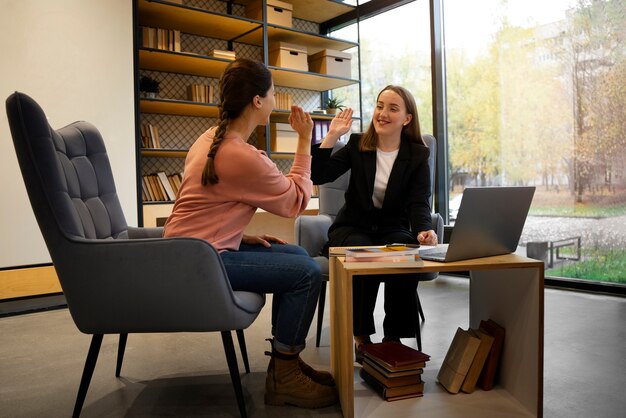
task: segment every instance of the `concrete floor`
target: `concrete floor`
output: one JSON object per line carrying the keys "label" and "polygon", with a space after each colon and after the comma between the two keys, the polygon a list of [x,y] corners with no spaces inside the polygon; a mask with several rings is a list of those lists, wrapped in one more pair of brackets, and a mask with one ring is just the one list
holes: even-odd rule
{"label": "concrete floor", "polygon": [[[105,336],[99,359],[82,413],[82,417],[192,416],[239,417],[219,334],[180,333],[176,334],[133,334],[129,336],[121,379],[114,376],[117,336]],[[545,332],[544,417],[622,417],[626,402],[625,390],[626,384],[626,329],[623,325],[626,314],[626,298],[545,289]],[[76,330],[67,309],[0,318],[0,417],[65,417],[71,415],[90,339]],[[438,416],[461,417],[510,417],[528,415],[521,409],[499,409],[498,401],[505,393],[493,392],[487,405],[481,401],[486,392],[452,395],[436,410],[423,410],[430,396],[440,396],[441,389],[436,383],[436,374],[457,327],[467,328],[468,279],[441,275],[437,280],[420,284],[420,294],[426,317],[422,332],[423,350],[432,356],[425,370],[425,397],[386,403],[360,382],[355,383],[357,416],[378,417]],[[269,334],[270,300],[253,326],[245,332],[252,373],[241,376],[249,417],[341,417],[339,406],[315,410],[305,410],[292,407],[266,407],[263,402],[265,371],[268,359],[262,352],[269,347],[264,340]],[[310,331],[303,358],[315,367],[329,369],[328,313],[326,315],[321,348],[314,347],[314,325]],[[415,339],[406,339],[403,343],[415,347]],[[377,313],[382,319],[382,310],[378,307]]]}

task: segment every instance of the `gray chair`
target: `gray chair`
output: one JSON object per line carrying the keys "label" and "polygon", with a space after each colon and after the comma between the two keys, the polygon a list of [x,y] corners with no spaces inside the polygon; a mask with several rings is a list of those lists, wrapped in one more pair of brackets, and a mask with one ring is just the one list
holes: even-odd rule
{"label": "gray chair", "polygon": [[[320,295],[318,300],[317,317],[316,346],[320,345],[323,317],[325,304],[326,284],[329,278],[328,259],[320,254],[328,239],[328,230],[345,201],[344,195],[349,183],[350,175],[349,171],[332,182],[319,186],[319,215],[303,215],[296,218],[294,231],[296,243],[306,249],[310,256],[314,258],[321,267],[323,279]],[[436,139],[430,135],[423,135],[423,139],[430,150],[429,160],[431,179],[434,179],[436,160]],[[423,322],[425,319],[418,293],[416,292],[417,307],[415,332],[418,349],[422,349],[420,326],[417,314]],[[437,233],[439,242],[443,242],[443,234],[444,230],[443,219],[438,213],[432,213],[432,229]],[[439,273],[422,273],[418,275],[418,281],[430,281],[437,277]],[[344,145],[338,142],[333,152]],[[432,192],[431,194],[431,206],[432,204]],[[434,180],[432,188],[434,191]]]}
{"label": "gray chair", "polygon": [[41,107],[29,96],[16,92],[6,100],[8,119],[19,164],[33,210],[50,254],[72,317],[78,329],[92,337],[72,416],[79,416],[93,373],[104,334],[120,334],[116,374],[119,378],[128,333],[199,332],[220,331],[241,417],[246,417],[246,411],[231,331],[236,329],[247,371],[249,370],[243,332],[257,317],[265,302],[265,295],[232,290],[218,252],[204,240],[189,238],[162,238],[162,228],[133,228],[127,226],[117,194],[109,161],[102,137],[93,125],[80,121],[56,130],[51,128]]}

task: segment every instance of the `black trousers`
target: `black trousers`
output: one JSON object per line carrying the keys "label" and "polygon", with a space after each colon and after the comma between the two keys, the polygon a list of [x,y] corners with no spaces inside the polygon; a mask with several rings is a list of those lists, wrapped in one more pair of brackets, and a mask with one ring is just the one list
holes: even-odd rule
{"label": "black trousers", "polygon": [[[380,283],[384,282],[384,305],[385,317],[383,323],[384,336],[392,338],[407,338],[415,336],[415,321],[417,317],[417,307],[416,292],[418,283],[417,273],[403,275],[377,275],[355,276],[353,282],[353,328],[355,336],[364,336],[376,333],[374,313]],[[408,230],[399,230],[376,232],[365,231],[352,228],[342,227],[337,233],[330,236],[330,246],[357,246],[380,245],[395,243],[416,243],[416,237]]]}

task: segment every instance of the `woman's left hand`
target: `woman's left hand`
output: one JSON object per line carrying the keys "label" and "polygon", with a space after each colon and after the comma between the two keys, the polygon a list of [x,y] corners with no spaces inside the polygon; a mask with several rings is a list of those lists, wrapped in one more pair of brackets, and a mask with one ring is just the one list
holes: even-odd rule
{"label": "woman's left hand", "polygon": [[438,240],[437,235],[434,230],[430,230],[426,231],[423,231],[418,234],[417,237],[418,242],[422,245],[431,245],[433,246],[438,244]]}
{"label": "woman's left hand", "polygon": [[262,245],[267,248],[271,247],[271,242],[282,244],[287,244],[287,241],[272,235],[265,234],[261,236],[247,235],[243,234],[242,243],[250,245]]}

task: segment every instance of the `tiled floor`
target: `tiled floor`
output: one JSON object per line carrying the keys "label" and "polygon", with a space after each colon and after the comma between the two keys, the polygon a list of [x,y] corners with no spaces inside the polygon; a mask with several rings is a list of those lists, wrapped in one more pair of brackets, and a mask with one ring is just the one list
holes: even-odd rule
{"label": "tiled floor", "polygon": [[[115,379],[114,372],[117,340],[115,336],[106,336],[82,413],[82,417],[191,416],[237,417],[238,413],[219,334],[130,334],[121,379]],[[626,298],[545,289],[545,328],[544,417],[622,417],[626,404],[626,328],[623,324],[626,317]],[[67,310],[63,309],[10,317],[0,318],[0,417],[65,417],[71,414],[90,338],[77,331]],[[442,275],[438,280],[420,284],[420,294],[426,317],[422,332],[423,350],[433,357],[425,372],[426,389],[425,398],[385,403],[360,383],[355,384],[358,416],[377,417],[413,417],[417,416],[484,417],[524,416],[523,410],[504,412],[497,407],[498,392],[487,408],[480,400],[486,394],[478,391],[470,395],[450,395],[450,401],[431,411],[421,410],[430,392],[441,390],[435,382],[436,373],[456,328],[467,327],[468,280]],[[242,376],[249,417],[306,417],[310,416],[341,417],[340,407],[332,407],[319,410],[306,410],[290,407],[266,407],[263,402],[267,343],[270,303],[246,334],[252,373]],[[310,332],[303,358],[316,367],[329,368],[328,314],[320,348],[314,348],[314,325]],[[454,406],[464,396],[476,401],[477,406]],[[415,347],[415,340],[406,339],[404,343]]]}

